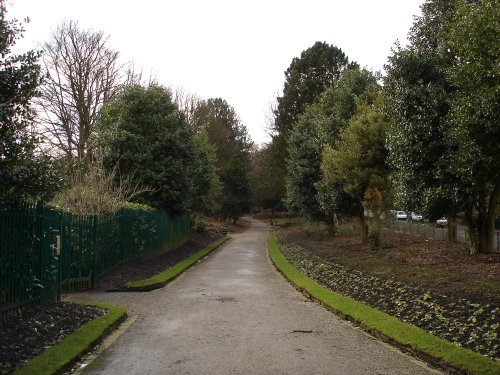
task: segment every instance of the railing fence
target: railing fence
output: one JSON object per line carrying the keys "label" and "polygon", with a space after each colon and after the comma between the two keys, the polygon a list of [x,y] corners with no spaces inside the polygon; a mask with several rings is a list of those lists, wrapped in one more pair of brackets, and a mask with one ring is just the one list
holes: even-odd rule
{"label": "railing fence", "polygon": [[100,216],[82,216],[74,215],[50,208],[42,203],[30,203],[24,202],[4,203],[0,206],[0,317],[17,313],[23,309],[41,304],[54,297],[59,293],[95,287],[102,275],[126,261],[180,246],[188,240],[190,228],[189,217],[185,215],[172,218],[162,211],[149,211],[130,209],[121,210],[116,215]]}
{"label": "railing fence", "polygon": [[[407,221],[400,221],[395,220],[384,223],[391,227],[396,228],[400,231],[406,233],[415,234],[426,237],[444,240],[448,239],[448,227],[437,227],[431,224],[425,223],[414,223]],[[457,234],[456,241],[463,243],[467,243],[469,240],[469,228],[462,226],[457,226]],[[496,230],[495,233],[495,242],[497,251],[500,252],[500,231]]]}

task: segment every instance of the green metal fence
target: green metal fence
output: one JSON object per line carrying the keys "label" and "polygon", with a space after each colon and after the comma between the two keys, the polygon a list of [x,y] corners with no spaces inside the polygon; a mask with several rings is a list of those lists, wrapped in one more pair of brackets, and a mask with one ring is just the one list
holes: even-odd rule
{"label": "green metal fence", "polygon": [[15,202],[0,205],[0,316],[5,316],[42,303],[54,297],[59,293],[95,287],[100,277],[117,266],[127,261],[180,246],[188,240],[190,227],[188,215],[172,218],[162,211],[144,211],[132,209],[125,209],[114,215],[104,216],[79,216],[52,209],[40,203]]}

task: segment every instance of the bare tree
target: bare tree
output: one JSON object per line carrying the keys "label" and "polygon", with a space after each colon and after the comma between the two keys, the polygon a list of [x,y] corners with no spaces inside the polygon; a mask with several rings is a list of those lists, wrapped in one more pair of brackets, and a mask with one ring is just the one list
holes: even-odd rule
{"label": "bare tree", "polygon": [[198,95],[186,92],[181,86],[175,89],[174,95],[174,99],[179,109],[185,116],[188,122],[192,124],[195,122],[195,117],[196,112],[203,103],[203,101]]}
{"label": "bare tree", "polygon": [[67,158],[68,163],[78,160],[86,165],[92,160],[93,152],[90,140],[95,130],[100,108],[104,102],[114,95],[119,88],[119,83],[122,78],[122,68],[118,62],[119,53],[107,47],[109,37],[98,31],[81,29],[76,21],[65,21],[54,31],[51,40],[43,45],[44,54],[43,61],[47,76],[42,87],[42,95],[40,99],[41,114],[40,123],[45,140],[54,147]]}

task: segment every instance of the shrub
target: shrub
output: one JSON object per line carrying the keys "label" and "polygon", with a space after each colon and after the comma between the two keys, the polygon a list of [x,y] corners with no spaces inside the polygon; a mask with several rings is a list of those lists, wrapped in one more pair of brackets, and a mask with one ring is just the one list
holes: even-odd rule
{"label": "shrub", "polygon": [[208,223],[204,220],[200,218],[201,219],[196,219],[195,223],[195,227],[196,231],[201,233],[206,231],[207,227],[208,227]]}
{"label": "shrub", "polygon": [[105,171],[101,163],[94,163],[85,170],[79,170],[73,173],[70,179],[70,186],[56,194],[50,203],[62,209],[78,215],[97,214],[95,215],[112,214],[124,207],[125,203],[137,195],[151,190],[151,188],[141,186],[133,181],[131,175],[117,177],[117,167],[113,168],[110,172]]}
{"label": "shrub", "polygon": [[379,232],[374,230],[368,230],[367,237],[367,241],[370,248],[370,249],[375,250],[379,250],[380,248],[380,239]]}
{"label": "shrub", "polygon": [[305,235],[307,236],[311,236],[316,239],[322,239],[328,232],[328,226],[324,224],[320,223],[313,222],[309,222],[304,225],[302,230]]}

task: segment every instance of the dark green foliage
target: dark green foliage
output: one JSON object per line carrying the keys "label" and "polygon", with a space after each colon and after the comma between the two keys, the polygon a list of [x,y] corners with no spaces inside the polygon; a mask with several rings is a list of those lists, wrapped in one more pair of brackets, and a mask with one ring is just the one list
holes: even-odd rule
{"label": "dark green foliage", "polygon": [[444,214],[454,217],[459,210],[465,212],[470,228],[472,251],[493,252],[494,217],[500,194],[500,176],[498,164],[500,128],[498,119],[499,85],[498,59],[500,26],[499,20],[500,7],[497,1],[427,0],[422,7],[422,16],[417,18],[409,35],[410,46],[404,49],[398,47],[391,57],[387,69],[388,74],[385,85],[389,116],[393,119],[388,138],[388,144],[397,192],[397,203],[410,210],[418,209],[432,219]]}
{"label": "dark green foliage", "polygon": [[195,227],[196,231],[201,233],[206,232],[208,225],[208,223],[204,220],[200,218],[197,218],[195,222]]}
{"label": "dark green foliage", "polygon": [[[448,80],[455,89],[450,99],[450,120],[455,124],[449,135],[450,141],[458,146],[451,155],[454,162],[451,168],[461,183],[457,187],[460,201],[472,226],[478,229],[478,250],[482,252],[495,252],[494,222],[500,200],[500,118],[499,114],[500,92],[500,3],[496,0],[485,0],[476,2],[457,1],[457,7],[444,39],[442,49],[449,52],[452,59],[446,70]],[[477,211],[477,221],[475,217],[473,211]]]}
{"label": "dark green foliage", "polygon": [[323,42],[316,42],[313,46],[302,52],[299,58],[294,58],[285,73],[285,82],[282,96],[277,98],[277,107],[274,112],[275,120],[273,128],[274,132],[272,143],[273,173],[279,180],[281,185],[284,186],[288,169],[287,166],[289,154],[289,146],[288,139],[300,116],[305,110],[307,106],[315,103],[324,91],[335,86],[342,72],[349,67],[356,67],[357,63],[349,63],[348,58],[341,49]]}
{"label": "dark green foliage", "polygon": [[48,198],[60,184],[60,177],[50,158],[36,155],[35,151],[38,141],[31,131],[34,114],[31,107],[31,100],[39,94],[37,87],[41,83],[40,73],[40,67],[37,62],[39,56],[39,52],[31,51],[17,55],[11,53],[11,48],[20,37],[23,31],[21,25],[14,21],[6,20],[6,10],[4,0],[0,4],[0,200],[15,198]]}
{"label": "dark green foliage", "polygon": [[385,147],[385,140],[387,125],[387,119],[382,111],[382,104],[369,105],[359,102],[358,107],[347,126],[342,132],[334,147],[326,146],[323,153],[322,168],[326,181],[341,184],[343,189],[361,202],[364,198],[368,188],[375,187],[386,195],[388,188],[388,179],[389,169],[386,161],[387,157],[387,151]]}
{"label": "dark green foliage", "polygon": [[128,87],[115,99],[107,103],[103,108],[101,113],[99,141],[104,164],[109,169],[118,166],[119,174],[134,175],[134,179],[143,186],[151,187],[153,191],[138,196],[137,201],[161,208],[174,215],[190,210],[193,187],[193,172],[196,155],[192,130],[172,100],[170,91],[158,85],[152,85],[146,88],[136,85]]}
{"label": "dark green foliage", "polygon": [[342,183],[338,182],[327,181],[323,174],[321,180],[314,185],[317,191],[317,196],[316,198],[325,216],[325,221],[328,223],[332,223],[334,212],[338,217],[340,219],[347,219],[359,214],[361,207],[361,202],[350,194],[344,190]]}
{"label": "dark green foliage", "polygon": [[387,138],[387,146],[389,150],[389,161],[393,171],[393,180],[395,188],[395,203],[399,206],[411,211],[418,211],[433,220],[444,215],[454,215],[460,208],[453,187],[460,183],[451,172],[452,161],[450,153],[456,146],[447,140],[447,134],[453,125],[449,119],[449,98],[453,91],[444,71],[450,60],[439,51],[439,37],[445,28],[445,20],[453,14],[453,2],[438,0],[426,1],[422,7],[422,16],[417,18],[409,34],[410,46],[404,49],[398,46],[389,59],[384,89],[386,97],[387,109],[391,122]]}
{"label": "dark green foliage", "polygon": [[307,108],[305,113],[300,117],[290,135],[288,144],[289,156],[287,167],[286,185],[287,193],[286,204],[289,210],[313,220],[319,220],[324,217],[317,199],[317,191],[314,185],[319,182],[321,178],[321,169],[320,171],[322,147],[318,136],[318,132],[317,128],[313,122],[315,114],[312,106]]}
{"label": "dark green foliage", "polygon": [[196,129],[193,137],[195,157],[191,172],[192,176],[192,200],[191,207],[194,212],[201,212],[212,213],[217,210],[221,186],[218,174],[217,175],[216,164],[217,160],[214,146],[210,142],[205,130],[201,129]]}
{"label": "dark green foliage", "polygon": [[248,135],[246,127],[242,124],[238,116],[233,107],[229,105],[226,101],[220,98],[211,98],[206,101],[201,103],[193,115],[193,121],[195,126],[205,131],[210,141],[215,147],[216,156],[217,156],[216,164],[219,169],[225,168],[230,164],[233,157],[241,152],[248,153],[253,145]]}
{"label": "dark green foliage", "polygon": [[329,222],[334,211],[338,212],[341,216],[350,214],[360,208],[360,200],[347,193],[342,183],[325,180],[321,168],[322,153],[325,146],[333,146],[355,112],[356,108],[356,101],[371,104],[374,100],[376,94],[380,88],[375,77],[371,72],[357,68],[351,68],[343,71],[339,79],[335,82],[334,87],[328,89],[322,93],[314,104],[307,106],[303,114],[299,116],[297,123],[289,136],[288,148],[289,156],[286,182],[287,190],[287,203],[289,208],[311,219],[321,219]]}
{"label": "dark green foliage", "polygon": [[245,154],[241,153],[234,156],[229,166],[222,170],[220,179],[222,183],[222,194],[220,211],[219,216],[223,219],[233,219],[235,222],[242,214],[246,213],[250,210],[251,200],[251,190],[248,177],[249,169],[249,163]]}
{"label": "dark green foliage", "polygon": [[302,52],[300,58],[294,58],[285,73],[285,82],[282,96],[277,98],[278,104],[276,112],[275,129],[278,133],[285,136],[291,131],[299,115],[303,113],[307,105],[314,103],[322,92],[326,89],[334,86],[340,75],[349,65],[353,66],[356,64],[349,64],[348,58],[340,48],[328,44],[324,42],[316,42],[313,46]]}
{"label": "dark green foliage", "polygon": [[377,76],[368,70],[356,68],[347,69],[343,72],[333,88],[330,88],[323,92],[318,100],[318,106],[316,114],[316,120],[320,133],[321,140],[324,145],[328,144],[333,146],[341,133],[356,110],[356,101],[360,101],[368,104],[372,103],[376,94],[380,89]]}
{"label": "dark green foliage", "polygon": [[205,132],[209,141],[215,148],[217,172],[221,185],[221,193],[218,197],[218,216],[224,219],[230,218],[235,220],[250,209],[251,203],[251,192],[249,180],[250,161],[249,154],[253,144],[248,135],[246,127],[242,124],[234,109],[224,99],[216,98],[200,103],[193,116],[193,121],[196,127]]}
{"label": "dark green foliage", "polygon": [[284,205],[282,199],[284,197],[285,187],[280,183],[281,179],[275,173],[278,168],[272,156],[272,151],[273,144],[267,144],[258,149],[253,150],[251,161],[252,166],[250,174],[250,179],[252,187],[253,197],[253,205],[255,208],[269,210],[273,212],[284,209]]}
{"label": "dark green foliage", "polygon": [[447,213],[452,213],[456,207],[453,197],[443,185],[453,179],[449,171],[449,153],[452,146],[446,140],[445,136],[450,125],[447,118],[449,109],[448,98],[452,89],[440,68],[444,62],[435,52],[413,48],[405,50],[399,49],[390,57],[384,86],[386,97],[388,112],[392,120],[388,135],[387,142],[390,153],[390,162],[394,172],[393,178],[396,188],[396,200],[399,206],[422,212],[428,217],[434,218]]}

